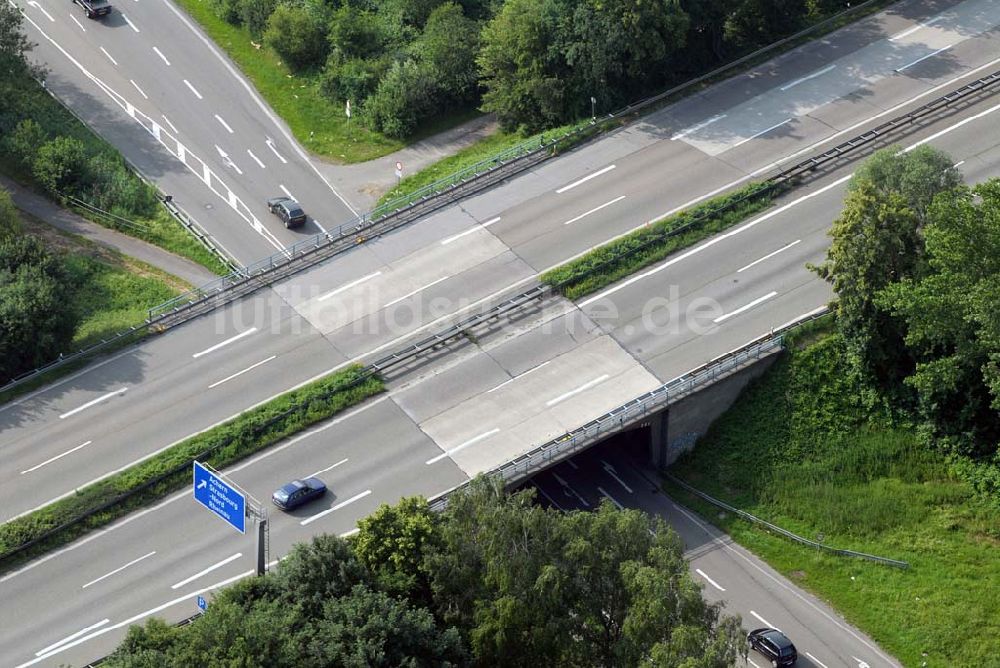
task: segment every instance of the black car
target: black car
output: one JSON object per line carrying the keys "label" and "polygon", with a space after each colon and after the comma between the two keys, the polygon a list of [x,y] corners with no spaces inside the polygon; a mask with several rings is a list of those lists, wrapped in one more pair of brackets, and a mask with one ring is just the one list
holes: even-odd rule
{"label": "black car", "polygon": [[289,197],[275,197],[267,200],[267,204],[269,211],[277,216],[284,224],[286,228],[290,228],[299,227],[305,224],[307,217],[299,203]]}
{"label": "black car", "polygon": [[795,646],[781,631],[771,628],[762,628],[751,631],[746,638],[750,648],[757,651],[768,659],[772,666],[782,667],[795,665],[797,658],[797,652]]}
{"label": "black car", "polygon": [[327,489],[325,483],[317,478],[313,477],[300,480],[293,480],[280,488],[272,494],[272,501],[275,505],[284,510],[290,510],[298,507],[312,500],[323,496]]}
{"label": "black car", "polygon": [[80,5],[86,13],[87,17],[93,19],[110,14],[112,10],[112,6],[109,0],[73,0],[73,2]]}

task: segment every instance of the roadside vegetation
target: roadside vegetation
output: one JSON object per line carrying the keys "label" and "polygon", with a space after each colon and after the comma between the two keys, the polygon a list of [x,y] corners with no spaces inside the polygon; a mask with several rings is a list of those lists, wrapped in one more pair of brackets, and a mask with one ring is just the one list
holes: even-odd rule
{"label": "roadside vegetation", "polygon": [[[633,100],[706,71],[844,9],[841,0],[796,0],[778,5],[751,0],[715,0],[695,5],[675,0],[657,0],[651,4],[564,2],[548,0],[363,0],[346,4],[281,0],[179,0],[184,7],[241,68],[306,148],[337,162],[354,162],[378,157],[464,118],[473,110],[496,114],[504,130],[529,134],[617,108]],[[345,113],[350,100],[352,119]]]}
{"label": "roadside vegetation", "polygon": [[667,484],[670,490],[799,584],[823,597],[907,666],[988,666],[996,662],[1000,615],[990,583],[1000,581],[1000,456],[1000,385],[996,363],[1000,351],[1000,179],[966,188],[950,157],[926,146],[905,154],[891,148],[879,152],[858,170],[850,183],[843,212],[832,228],[833,242],[826,261],[815,270],[831,281],[838,295],[833,326],[800,338],[763,379],[749,389],[672,472],[693,486],[796,533],[834,545],[909,561],[906,572],[811,551],[741,522]]}
{"label": "roadside vegetation", "polygon": [[26,55],[31,46],[23,33],[19,11],[7,3],[0,3],[0,171],[20,182],[30,186],[95,222],[139,238],[197,262],[220,274],[228,270],[163,208],[158,199],[158,191],[134,173],[115,149],[81,123],[41,86],[44,73],[27,62]]}
{"label": "roadside vegetation", "polygon": [[208,665],[290,667],[363,666],[367,667],[538,666],[585,668],[602,666],[684,666],[688,668],[729,668],[745,650],[740,623],[702,600],[699,586],[691,580],[679,538],[662,520],[634,510],[618,511],[607,502],[594,512],[563,513],[534,506],[530,492],[507,495],[496,482],[481,478],[452,496],[444,512],[434,513],[422,498],[408,498],[391,507],[384,505],[359,524],[359,532],[349,540],[323,534],[293,548],[269,576],[249,578],[221,592],[209,604],[206,614],[187,626],[175,629],[156,619],[134,627],[105,665],[110,668],[177,667]]}
{"label": "roadside vegetation", "polygon": [[769,207],[773,201],[774,191],[765,184],[751,184],[735,192],[715,198],[622,236],[595,249],[542,275],[541,281],[557,287],[563,295],[570,299],[576,299],[597,291],[643,268],[732,226]]}
{"label": "roadside vegetation", "polygon": [[[190,482],[192,460],[197,459],[220,469],[270,446],[282,439],[341,412],[382,391],[383,383],[379,378],[367,375],[355,365],[280,396],[258,407],[245,411],[231,420],[193,436],[141,462],[92,485],[76,490],[73,495],[23,516],[0,525],[0,571],[65,544],[130,512],[160,499]],[[6,556],[29,542],[34,544],[13,557]],[[48,532],[64,526],[50,537]]]}

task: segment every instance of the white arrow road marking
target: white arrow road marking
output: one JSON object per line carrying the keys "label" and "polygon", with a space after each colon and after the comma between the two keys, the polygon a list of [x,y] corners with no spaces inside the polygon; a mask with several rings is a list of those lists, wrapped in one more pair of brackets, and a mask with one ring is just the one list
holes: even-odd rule
{"label": "white arrow road marking", "polygon": [[37,2],[34,0],[29,0],[28,4],[34,7],[43,13],[50,21],[50,22],[54,22],[54,18]]}
{"label": "white arrow road marking", "polygon": [[274,141],[268,136],[265,143],[284,165],[288,161],[280,154],[278,152],[274,144]]}
{"label": "white arrow road marking", "polygon": [[574,496],[579,500],[584,507],[590,507],[590,504],[574,489],[569,485],[567,481],[557,474],[553,472],[553,476],[559,484],[565,488],[564,493],[568,495],[572,494]]}
{"label": "white arrow road marking", "polygon": [[624,510],[624,506],[613,497],[606,491],[602,487],[598,486],[597,488],[600,493],[607,498],[616,506],[617,506],[619,510]]}
{"label": "white arrow road marking", "polygon": [[863,660],[856,657],[855,658],[852,654],[852,659],[854,659],[858,664],[858,668],[870,668],[869,664]]}

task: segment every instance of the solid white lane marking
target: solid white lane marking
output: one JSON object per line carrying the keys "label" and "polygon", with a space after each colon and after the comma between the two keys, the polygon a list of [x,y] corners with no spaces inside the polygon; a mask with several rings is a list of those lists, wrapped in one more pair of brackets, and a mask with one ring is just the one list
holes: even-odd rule
{"label": "solid white lane marking", "polygon": [[144,98],[148,100],[149,98],[148,96],[133,79],[129,79],[130,82],[134,87],[142,96]]}
{"label": "solid white lane marking", "polygon": [[359,533],[360,529],[359,528],[355,528],[340,534],[339,535],[340,538],[346,538],[350,537]]}
{"label": "solid white lane marking", "polygon": [[624,199],[627,196],[623,195],[610,201],[598,206],[563,223],[565,225],[569,225],[589,215],[614,204]]}
{"label": "solid white lane marking", "polygon": [[116,395],[123,395],[129,388],[124,387],[118,390],[113,391],[101,396],[65,413],[60,415],[60,419],[64,419],[102,402]]}
{"label": "solid white lane marking", "polygon": [[287,161],[277,150],[272,139],[267,137],[265,143],[284,165]]}
{"label": "solid white lane marking", "polygon": [[721,316],[713,320],[713,323],[718,324],[730,318],[740,314],[769,299],[775,296],[777,292],[773,291],[765,295],[754,300],[747,304]]}
{"label": "solid white lane marking", "polygon": [[995,112],[1000,108],[1000,104],[988,109],[973,116],[964,119],[954,125],[937,132],[928,137],[924,138],[905,148],[902,152],[909,152],[922,145],[930,142],[963,126],[968,123],[972,122]]}
{"label": "solid white lane marking", "polygon": [[276,354],[260,361],[242,370],[227,377],[208,386],[208,389],[212,389],[222,384],[238,377],[276,358]]}
{"label": "solid white lane marking", "polygon": [[328,234],[327,230],[325,228],[320,222],[319,220],[313,219],[312,218],[312,222],[315,223],[320,230],[323,234]]}
{"label": "solid white lane marking", "polygon": [[550,400],[546,404],[546,406],[550,407],[591,388],[609,378],[609,374],[604,374],[601,376],[593,379],[574,389],[556,397]]}
{"label": "solid white lane marking", "polygon": [[953,165],[954,168],[957,168],[964,164],[965,164],[966,161],[965,160],[961,160]]}
{"label": "solid white lane marking", "polygon": [[34,7],[43,13],[51,22],[55,22],[53,17],[35,0],[29,0],[28,3],[29,5]]}
{"label": "solid white lane marking", "polygon": [[252,159],[262,168],[266,168],[264,163],[249,149],[247,149],[247,152]]}
{"label": "solid white lane marking", "polygon": [[444,276],[411,292],[388,303],[384,305],[384,308],[391,306],[403,301],[408,298],[441,282],[451,277],[449,276]]}
{"label": "solid white lane marking", "polygon": [[894,72],[899,73],[923,61],[939,54],[951,48],[952,45],[947,45],[909,63],[901,67],[894,70]]}
{"label": "solid white lane marking", "polygon": [[78,19],[72,14],[70,14],[70,18],[74,21],[83,32],[86,32],[86,29]]}
{"label": "solid white lane marking", "polygon": [[158,47],[154,46],[152,48],[155,53],[160,57],[167,66],[171,65],[170,61],[165,56]]}
{"label": "solid white lane marking", "polygon": [[838,66],[835,65],[830,65],[813,73],[800,78],[790,83],[780,87],[779,90],[786,91],[802,83],[822,75],[833,70]]}
{"label": "solid white lane marking", "polygon": [[608,499],[620,510],[624,510],[625,507],[606,491],[602,487],[598,486],[597,488],[600,493]]}
{"label": "solid white lane marking", "polygon": [[722,113],[712,117],[709,119],[687,128],[671,136],[671,142],[682,138],[692,133],[727,117],[727,114]]}
{"label": "solid white lane marking", "polygon": [[725,593],[726,589],[722,587],[704,572],[699,568],[695,568],[696,572],[700,575],[710,584],[720,591]]}
{"label": "solid white lane marking", "polygon": [[189,89],[199,100],[203,99],[202,95],[198,91],[187,79],[183,79],[183,82]]}
{"label": "solid white lane marking", "polygon": [[776,629],[780,631],[780,629],[769,622],[760,615],[754,610],[750,610],[750,614],[756,618],[766,626],[772,628]]}
{"label": "solid white lane marking", "polygon": [[827,668],[829,667],[806,650],[805,654],[815,663],[822,668]]}
{"label": "solid white lane marking", "polygon": [[616,165],[612,164],[582,178],[572,183],[560,188],[555,191],[557,194],[561,194],[574,188],[590,180],[606,173],[616,168]]}
{"label": "solid white lane marking", "polygon": [[258,331],[258,327],[254,326],[227,339],[211,346],[199,352],[192,354],[192,358],[197,358],[211,353],[229,344],[253,334]]}
{"label": "solid white lane marking", "polygon": [[737,270],[736,273],[740,273],[772,257],[796,245],[801,242],[801,238],[788,244],[752,262]]}
{"label": "solid white lane marking", "polygon": [[21,471],[22,475],[36,470],[63,457],[83,448],[91,444],[91,439],[79,445],[74,447],[66,451],[28,469]]}
{"label": "solid white lane marking", "polygon": [[786,118],[785,120],[759,132],[738,142],[733,145],[733,148],[738,147],[750,141],[768,133],[792,121],[792,118]]}
{"label": "solid white lane marking", "polygon": [[332,291],[318,297],[317,301],[323,301],[360,284],[382,274],[382,271],[377,271],[350,282]]}
{"label": "solid white lane marking", "polygon": [[117,61],[113,58],[107,50],[102,46],[101,45],[100,49],[111,62],[116,66],[118,65]]}
{"label": "solid white lane marking", "polygon": [[458,239],[477,231],[488,228],[491,225],[500,221],[500,216],[481,224],[474,226],[467,230],[445,239],[440,243],[443,245],[447,245]]}
{"label": "solid white lane marking", "polygon": [[943,18],[938,16],[894,35],[887,40],[891,42],[896,41],[916,32],[923,28],[927,27]]}
{"label": "solid white lane marking", "polygon": [[290,192],[286,187],[285,185],[279,183],[279,187],[286,196],[291,199],[294,200],[296,199]]}
{"label": "solid white lane marking", "polygon": [[328,509],[301,521],[300,525],[305,526],[333,512],[338,510],[371,494],[373,490],[369,489],[354,496]]}
{"label": "solid white lane marking", "polygon": [[139,33],[140,31],[127,16],[124,12],[119,12],[119,13],[125,21],[132,29],[135,33]]}
{"label": "solid white lane marking", "polygon": [[119,567],[81,586],[81,589],[85,589],[88,587],[116,574],[137,563],[147,558],[156,554],[156,551],[154,550]]}
{"label": "solid white lane marking", "polygon": [[520,379],[533,372],[544,367],[552,361],[548,360],[522,373],[503,382],[489,390],[487,393],[491,393],[516,380]]}
{"label": "solid white lane marking", "polygon": [[604,460],[601,460],[605,472],[618,482],[628,493],[633,494],[634,492],[617,474],[617,473],[613,466]]}
{"label": "solid white lane marking", "polygon": [[553,476],[559,484],[565,488],[565,489],[579,500],[583,507],[588,508],[590,507],[590,503],[572,487],[568,482],[555,472],[553,472]]}
{"label": "solid white lane marking", "polygon": [[313,477],[331,470],[347,462],[349,458],[345,458],[332,465],[323,469],[317,471],[306,477]]}
{"label": "solid white lane marking", "polygon": [[35,657],[40,657],[45,654],[70,642],[89,632],[108,624],[110,620],[107,618],[103,620],[85,628],[35,653]]}
{"label": "solid white lane marking", "polygon": [[233,134],[233,130],[223,118],[218,114],[214,114],[214,116],[219,123],[231,134]]}
{"label": "solid white lane marking", "polygon": [[165,115],[161,114],[161,115],[164,120],[170,127],[175,134],[179,133],[179,131],[174,125]]}
{"label": "solid white lane marking", "polygon": [[243,556],[242,553],[237,553],[217,563],[171,586],[171,589],[177,589],[197,579],[222,567]]}
{"label": "solid white lane marking", "polygon": [[499,432],[500,428],[495,428],[471,439],[426,461],[426,465],[431,465],[466,448],[487,438]]}

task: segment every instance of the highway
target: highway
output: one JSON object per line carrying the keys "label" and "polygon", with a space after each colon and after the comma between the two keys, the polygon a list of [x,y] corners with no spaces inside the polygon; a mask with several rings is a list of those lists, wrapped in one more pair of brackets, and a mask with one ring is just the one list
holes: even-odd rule
{"label": "highway", "polygon": [[[107,18],[89,21],[80,7],[66,0],[43,0],[19,3],[26,18],[26,32],[38,46],[28,55],[48,69],[46,84],[73,112],[123,153],[128,160],[210,233],[214,240],[243,265],[317,233],[353,221],[356,211],[330,184],[270,108],[265,105],[240,72],[181,10],[167,0],[122,0]],[[288,231],[265,207],[266,198],[288,194],[299,199],[312,218],[303,228]]]}
{"label": "highway", "polygon": [[[5,465],[0,476],[5,521],[348,360],[394,349],[419,329],[425,332],[469,304],[531,284],[537,272],[788,156],[841,132],[858,133],[856,125],[922,94],[918,104],[996,68],[996,35],[969,35],[946,52],[953,61],[945,73],[932,57],[865,88],[865,116],[839,98],[808,113],[827,118],[826,131],[773,138],[751,127],[728,149],[712,155],[694,145],[716,122],[670,142],[670,136],[693,126],[695,102],[686,102],[541,167],[504,185],[178,329],[121,353],[0,410]],[[829,288],[803,269],[803,262],[821,259],[827,227],[838,212],[848,165],[786,196],[775,210],[575,305],[555,298],[542,308],[389,381],[390,393],[301,438],[240,465],[229,474],[260,499],[289,477],[320,471],[335,493],[307,513],[329,512],[303,526],[306,516],[273,516],[272,555],[318,531],[345,532],[381,501],[392,502],[403,494],[439,492],[828,301]],[[15,603],[0,612],[0,662],[14,664],[88,660],[112,648],[128,623],[156,613],[175,620],[191,614],[195,592],[243,574],[253,561],[249,538],[226,534],[224,525],[196,515],[187,492],[0,580],[0,596]],[[986,98],[927,124],[905,140],[930,139],[956,157],[970,181],[997,175],[996,99]],[[706,101],[728,99],[733,109],[765,94],[752,86],[784,87],[815,71],[788,56],[761,68],[771,78],[743,77],[702,94]],[[895,15],[872,18],[886,39],[920,25]],[[834,124],[832,106],[844,116]]]}

